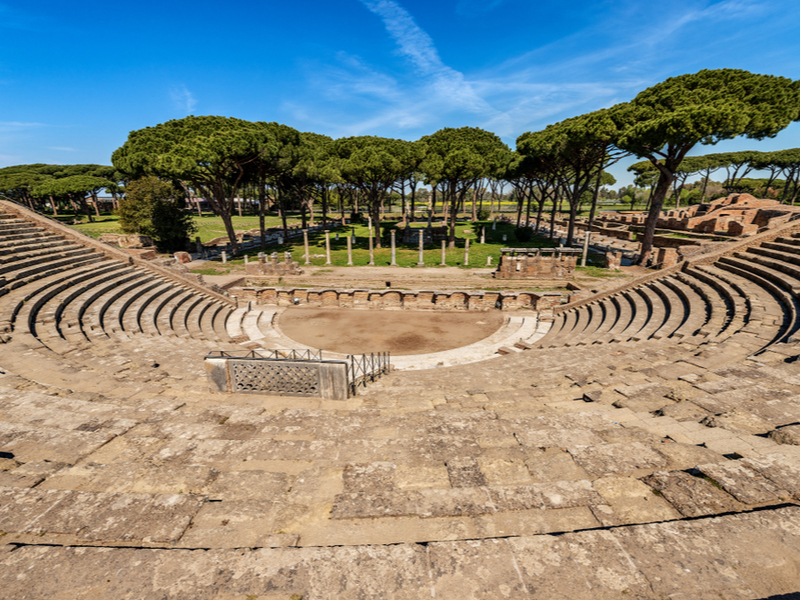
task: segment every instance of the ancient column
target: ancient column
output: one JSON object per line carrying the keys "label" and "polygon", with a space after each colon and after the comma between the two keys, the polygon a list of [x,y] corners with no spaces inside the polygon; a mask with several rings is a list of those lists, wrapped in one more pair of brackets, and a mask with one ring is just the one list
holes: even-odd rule
{"label": "ancient column", "polygon": [[396,242],[395,238],[396,234],[394,228],[391,231],[391,266],[397,266],[396,259]]}
{"label": "ancient column", "polygon": [[419,257],[418,266],[424,266],[423,250],[424,248],[424,233],[421,229],[419,232]]}
{"label": "ancient column", "polygon": [[442,266],[446,266],[446,241],[442,239],[441,250],[441,264]]}
{"label": "ancient column", "polygon": [[330,233],[329,231],[325,231],[326,254],[326,265],[332,265],[331,260],[330,239]]}
{"label": "ancient column", "polygon": [[224,264],[228,263],[227,262],[227,254],[225,250],[224,249],[221,253],[221,262]]}
{"label": "ancient column", "polygon": [[353,266],[352,249],[352,237],[348,235],[347,238],[347,245],[348,263],[347,261],[348,266]]}
{"label": "ancient column", "polygon": [[481,244],[485,244],[485,227],[482,227],[481,230],[481,237],[480,242]]}
{"label": "ancient column", "polygon": [[469,264],[469,246],[470,240],[466,238],[465,245],[465,251],[464,266],[468,266]]}
{"label": "ancient column", "polygon": [[304,228],[303,233],[304,238],[305,256],[305,265],[311,265],[308,237],[308,230]]}

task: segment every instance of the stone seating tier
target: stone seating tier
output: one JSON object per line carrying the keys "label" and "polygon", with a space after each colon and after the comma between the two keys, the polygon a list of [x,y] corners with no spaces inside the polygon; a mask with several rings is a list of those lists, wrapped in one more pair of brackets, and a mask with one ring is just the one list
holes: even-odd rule
{"label": "stone seating tier", "polygon": [[752,251],[649,281],[559,314],[538,347],[467,365],[419,371],[396,371],[344,403],[284,397],[214,395],[207,393],[201,356],[209,350],[242,348],[230,339],[272,333],[271,312],[237,309],[150,271],[98,256],[71,269],[64,265],[3,285],[0,308],[11,338],[0,349],[0,584],[8,597],[292,597],[358,598],[483,597],[498,589],[522,597],[774,597],[796,591],[800,486],[800,364],[790,336],[796,322],[794,262]]}

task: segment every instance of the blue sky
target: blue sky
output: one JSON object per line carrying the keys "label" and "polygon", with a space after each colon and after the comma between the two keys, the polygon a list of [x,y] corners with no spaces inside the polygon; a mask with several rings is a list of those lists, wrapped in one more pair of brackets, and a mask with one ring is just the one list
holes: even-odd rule
{"label": "blue sky", "polygon": [[[320,0],[237,2],[167,0],[130,2],[29,0],[0,2],[0,166],[38,162],[65,164],[90,162],[105,164],[130,131],[191,114],[214,114],[282,123],[331,136],[372,135],[417,139],[442,127],[478,126],[495,132],[513,148],[516,136],[559,120],[627,100],[641,90],[668,77],[707,68],[737,68],[800,79],[800,17],[795,0],[669,0],[660,4],[647,0],[438,0]],[[751,148],[765,150],[800,146],[800,122],[766,141],[734,140],[695,153]],[[623,184],[631,181],[623,166],[611,170]]]}

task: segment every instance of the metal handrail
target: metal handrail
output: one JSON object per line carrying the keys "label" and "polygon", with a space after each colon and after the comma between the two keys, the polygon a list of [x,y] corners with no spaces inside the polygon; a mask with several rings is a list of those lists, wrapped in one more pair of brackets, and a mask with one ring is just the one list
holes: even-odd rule
{"label": "metal handrail", "polygon": [[366,387],[368,382],[373,382],[380,376],[389,372],[390,366],[390,352],[363,354],[360,358],[353,355],[348,355],[348,382],[351,393],[355,394],[356,389],[360,386]]}
{"label": "metal handrail", "polygon": [[227,351],[217,350],[209,352],[206,358],[232,358],[248,360],[286,360],[323,361],[322,350],[269,349],[257,350]]}

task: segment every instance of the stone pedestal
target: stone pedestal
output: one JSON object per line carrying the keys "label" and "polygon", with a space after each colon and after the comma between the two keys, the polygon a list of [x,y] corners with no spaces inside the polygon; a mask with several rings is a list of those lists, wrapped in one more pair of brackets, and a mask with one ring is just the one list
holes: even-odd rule
{"label": "stone pedestal", "polygon": [[612,252],[610,251],[605,253],[605,268],[611,270],[615,271],[619,271],[621,263],[622,253],[620,252]]}

